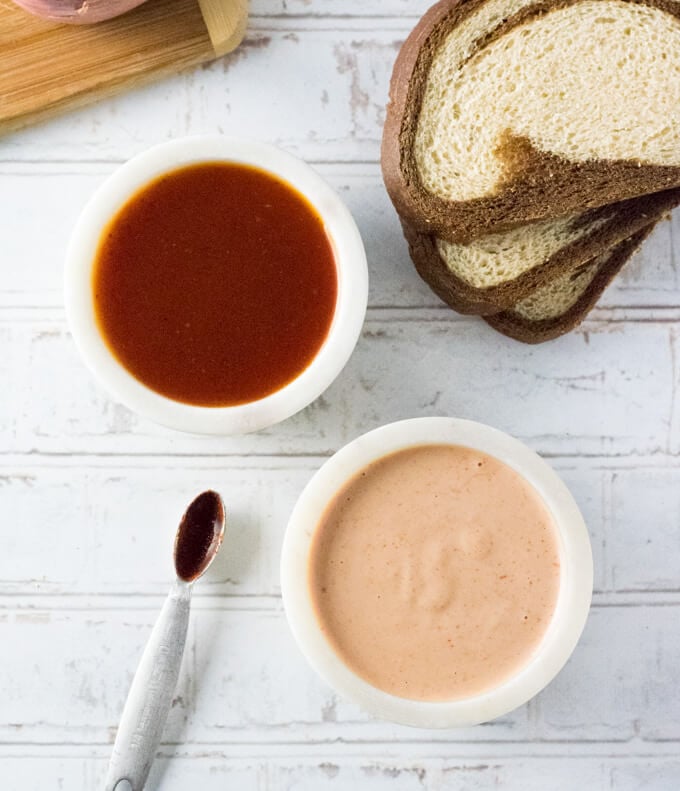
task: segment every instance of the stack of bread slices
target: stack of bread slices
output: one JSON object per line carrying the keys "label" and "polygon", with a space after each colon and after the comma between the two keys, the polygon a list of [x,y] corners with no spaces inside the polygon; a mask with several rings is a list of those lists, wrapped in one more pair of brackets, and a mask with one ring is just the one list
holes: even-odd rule
{"label": "stack of bread slices", "polygon": [[399,214],[416,270],[442,299],[459,312],[482,315],[497,330],[525,342],[539,342],[559,336],[577,325],[656,223],[680,203],[680,0],[442,0],[426,13],[403,45],[394,67],[383,140],[382,163],[386,187]]}

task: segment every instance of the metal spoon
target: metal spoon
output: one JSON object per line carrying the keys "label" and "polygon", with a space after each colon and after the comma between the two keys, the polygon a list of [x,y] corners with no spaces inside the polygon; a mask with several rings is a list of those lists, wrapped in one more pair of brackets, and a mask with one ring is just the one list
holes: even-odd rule
{"label": "metal spoon", "polygon": [[187,633],[192,585],[206,570],[216,556],[223,539],[225,527],[225,511],[221,497],[213,491],[205,491],[193,500],[180,521],[174,544],[174,560],[177,577],[148,641],[128,695],[117,734],[105,784],[105,791],[142,791],[158,747],[176,686]]}

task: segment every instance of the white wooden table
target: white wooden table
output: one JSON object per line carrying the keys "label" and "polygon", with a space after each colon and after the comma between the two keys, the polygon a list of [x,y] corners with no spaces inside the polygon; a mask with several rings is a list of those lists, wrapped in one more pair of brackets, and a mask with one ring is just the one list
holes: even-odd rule
{"label": "white wooden table", "polygon": [[[178,516],[194,494],[210,485],[224,494],[230,513],[226,550],[197,591],[185,665],[151,786],[166,791],[385,791],[504,789],[508,791],[673,791],[680,787],[680,404],[680,216],[658,228],[579,332],[537,349],[504,339],[479,320],[454,315],[419,281],[409,261],[378,171],[379,141],[389,74],[398,46],[427,3],[421,0],[254,0],[250,33],[238,52],[210,66],[0,140],[0,787],[2,791],[93,790],[101,783],[119,716],[135,666],[171,578],[171,544]],[[300,489],[325,457],[358,434],[390,420],[419,415],[454,415],[486,421],[518,436],[551,460],[572,488],[591,529],[596,567],[594,605],[584,637],[567,667],[542,695],[508,717],[475,729],[432,733],[375,722],[333,695],[309,670],[288,633],[279,598],[278,553],[287,518]],[[185,134],[216,131],[271,140],[312,161],[347,200],[364,234],[371,271],[371,300],[363,336],[345,372],[321,399],[296,417],[259,435],[221,439],[185,436],[151,425],[108,398],[81,364],[65,325],[61,294],[62,257],[72,224],[88,195],[117,164],[149,145]]]}

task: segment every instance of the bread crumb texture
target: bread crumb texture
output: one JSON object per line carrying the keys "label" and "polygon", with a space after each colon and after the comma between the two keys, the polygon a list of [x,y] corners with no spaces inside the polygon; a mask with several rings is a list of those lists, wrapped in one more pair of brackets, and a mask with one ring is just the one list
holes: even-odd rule
{"label": "bread crumb texture", "polygon": [[609,261],[609,255],[603,255],[582,266],[575,271],[562,274],[546,285],[537,289],[533,294],[517,303],[512,311],[528,321],[542,321],[559,317],[566,313],[578,302],[592,282],[600,269]]}
{"label": "bread crumb texture", "polygon": [[485,235],[467,244],[459,244],[437,239],[437,249],[446,266],[457,276],[475,288],[488,288],[512,281],[524,273],[544,263],[564,247],[594,232],[611,219],[608,215],[600,216],[597,220],[577,223],[578,214],[559,219],[536,222],[507,231]]}
{"label": "bread crumb texture", "polygon": [[492,196],[511,175],[512,165],[505,155],[508,139],[525,138],[537,149],[576,163],[595,160],[634,160],[645,164],[680,166],[680,20],[658,8],[619,0],[587,0],[529,17],[479,48],[485,37],[512,16],[535,4],[535,0],[489,0],[452,30],[434,55],[425,89],[415,137],[414,156],[423,188],[444,200],[463,201]]}

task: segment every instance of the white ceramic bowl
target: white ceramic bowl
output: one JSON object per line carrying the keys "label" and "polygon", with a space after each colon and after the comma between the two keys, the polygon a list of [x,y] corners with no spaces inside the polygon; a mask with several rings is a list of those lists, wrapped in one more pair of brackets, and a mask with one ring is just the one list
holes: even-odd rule
{"label": "white ceramic bowl", "polygon": [[[271,145],[221,136],[185,138],[156,146],[131,159],[111,175],[94,194],[82,212],[74,230],[68,250],[65,271],[65,302],[70,328],[80,353],[95,376],[114,397],[139,414],[168,427],[195,433],[230,434],[256,431],[286,419],[312,402],[332,383],[349,359],[361,331],[367,303],[368,277],[365,252],[359,232],[349,211],[334,190],[305,162]],[[274,174],[297,189],[316,209],[323,221],[334,251],[338,278],[338,292],[335,313],[327,338],[311,364],[295,379],[281,389],[261,399],[237,406],[219,407],[194,406],[167,398],[147,387],[128,372],[109,350],[97,327],[92,293],[92,268],[103,229],[127,200],[142,187],[163,173],[202,161],[228,161],[249,164]]]}
{"label": "white ceramic bowl", "polygon": [[[290,627],[303,653],[316,671],[337,691],[377,717],[408,725],[431,728],[468,726],[496,718],[523,704],[545,687],[566,663],[576,645],[585,623],[591,601],[593,572],[590,542],[584,521],[569,491],[554,471],[535,453],[516,439],[489,426],[465,420],[434,417],[407,420],[387,425],[361,436],[340,450],[320,468],[303,491],[293,511],[284,539],[281,562],[281,584],[285,609]],[[556,608],[548,630],[528,665],[501,685],[481,695],[450,702],[423,702],[396,697],[374,687],[354,673],[340,660],[320,630],[310,599],[308,583],[308,561],[313,534],[327,505],[344,483],[368,464],[392,451],[423,444],[455,444],[477,449],[500,459],[524,477],[540,494],[553,517],[559,534],[561,565],[561,579]]]}

